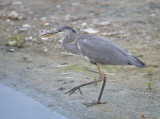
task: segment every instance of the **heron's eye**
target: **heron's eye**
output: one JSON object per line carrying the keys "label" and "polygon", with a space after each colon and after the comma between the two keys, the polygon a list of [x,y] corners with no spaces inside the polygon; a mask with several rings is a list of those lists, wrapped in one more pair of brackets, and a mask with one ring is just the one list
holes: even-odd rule
{"label": "heron's eye", "polygon": [[68,34],[66,37],[67,38],[69,38]]}
{"label": "heron's eye", "polygon": [[73,28],[72,31],[73,33],[77,33],[76,32]]}

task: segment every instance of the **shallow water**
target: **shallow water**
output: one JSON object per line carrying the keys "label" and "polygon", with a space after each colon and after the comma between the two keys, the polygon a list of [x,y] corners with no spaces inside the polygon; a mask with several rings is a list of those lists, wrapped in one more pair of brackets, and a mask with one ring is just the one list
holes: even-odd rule
{"label": "shallow water", "polygon": [[29,97],[25,95],[20,92],[17,92],[16,90],[9,87],[7,87],[2,84],[0,84],[0,90],[1,88],[0,95],[0,114],[1,119],[68,119],[63,116],[55,112],[52,112],[44,106],[38,102]]}

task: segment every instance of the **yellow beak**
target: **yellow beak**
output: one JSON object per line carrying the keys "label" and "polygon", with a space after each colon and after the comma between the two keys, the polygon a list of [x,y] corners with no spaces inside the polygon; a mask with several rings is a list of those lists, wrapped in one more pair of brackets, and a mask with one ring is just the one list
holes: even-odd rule
{"label": "yellow beak", "polygon": [[43,37],[48,37],[53,35],[59,32],[57,31],[51,31],[47,33],[40,35]]}

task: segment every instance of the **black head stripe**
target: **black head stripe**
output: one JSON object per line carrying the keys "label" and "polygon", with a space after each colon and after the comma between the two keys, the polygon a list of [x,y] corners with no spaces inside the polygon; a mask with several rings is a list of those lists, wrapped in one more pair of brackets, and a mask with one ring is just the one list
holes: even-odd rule
{"label": "black head stripe", "polygon": [[73,33],[77,33],[76,32],[72,27],[68,26],[62,26],[60,29],[62,30],[67,29],[71,30]]}

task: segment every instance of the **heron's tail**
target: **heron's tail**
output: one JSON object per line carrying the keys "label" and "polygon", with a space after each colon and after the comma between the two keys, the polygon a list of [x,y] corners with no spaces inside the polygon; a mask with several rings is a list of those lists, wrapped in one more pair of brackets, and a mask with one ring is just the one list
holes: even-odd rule
{"label": "heron's tail", "polygon": [[135,67],[143,68],[147,65],[141,61],[137,58],[135,56],[131,55],[129,58],[129,63],[127,64],[133,65],[137,66]]}

